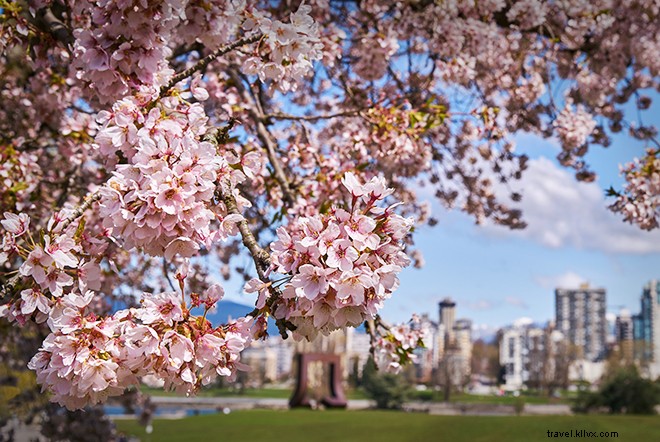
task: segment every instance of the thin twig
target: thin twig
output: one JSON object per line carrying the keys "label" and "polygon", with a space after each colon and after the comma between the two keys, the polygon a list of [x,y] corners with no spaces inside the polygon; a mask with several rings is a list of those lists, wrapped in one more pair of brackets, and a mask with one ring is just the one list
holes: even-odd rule
{"label": "thin twig", "polygon": [[240,93],[247,106],[248,112],[255,122],[257,131],[257,136],[262,143],[265,149],[270,163],[273,168],[273,176],[278,183],[282,191],[284,200],[289,206],[293,205],[294,198],[291,192],[290,184],[284,172],[277,156],[277,146],[273,139],[264,122],[265,114],[257,108],[258,105],[245,86],[239,74],[234,69],[230,69],[228,72]]}
{"label": "thin twig", "polygon": [[193,74],[204,69],[213,61],[219,57],[224,55],[241,46],[253,43],[262,38],[263,34],[259,33],[247,36],[232,43],[221,47],[215,51],[200,60],[193,66],[175,75],[165,86],[161,87],[160,97],[165,96],[170,89],[179,82],[189,77]]}
{"label": "thin twig", "polygon": [[270,119],[289,120],[312,121],[316,121],[325,119],[329,119],[346,116],[359,116],[361,110],[349,110],[331,114],[308,116],[299,116],[281,113],[267,114],[263,118],[267,120]]}
{"label": "thin twig", "polygon": [[15,275],[5,283],[0,291],[0,300],[2,300],[13,291],[21,276],[19,272],[18,274]]}
{"label": "thin twig", "polygon": [[164,256],[162,260],[163,273],[172,291],[176,291],[176,289],[169,275],[168,269],[167,266],[167,261]]}
{"label": "thin twig", "polygon": [[[100,193],[98,191],[85,197],[84,202],[71,213],[67,218],[62,221],[61,225],[56,225],[56,227],[60,227],[60,231],[64,231],[68,226],[78,218],[83,215],[86,210],[96,201],[100,199]],[[14,276],[4,284],[0,292],[0,300],[4,299],[15,287],[21,277],[20,273]]]}
{"label": "thin twig", "polygon": [[101,196],[99,191],[85,197],[84,202],[71,213],[62,223],[60,227],[61,231],[63,231],[74,221],[78,218],[95,202],[99,200]]}

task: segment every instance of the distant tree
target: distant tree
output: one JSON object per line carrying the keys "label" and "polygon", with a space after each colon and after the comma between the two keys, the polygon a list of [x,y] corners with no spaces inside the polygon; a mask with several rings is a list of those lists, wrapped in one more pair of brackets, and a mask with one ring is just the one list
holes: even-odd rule
{"label": "distant tree", "polygon": [[570,383],[569,374],[569,368],[572,362],[578,358],[578,348],[564,340],[553,337],[554,328],[549,326],[545,328],[542,336],[535,336],[532,340],[528,356],[529,360],[529,378],[526,384],[528,388],[536,389],[540,392],[545,392],[548,396],[552,396],[557,389],[567,389]]}
{"label": "distant tree", "polygon": [[463,361],[462,357],[456,348],[449,348],[442,359],[439,363],[435,375],[435,383],[443,388],[443,400],[446,402],[450,401],[451,393],[456,390],[463,390],[468,383],[470,378],[463,369]]}
{"label": "distant tree", "polygon": [[367,396],[376,402],[376,407],[380,409],[400,409],[410,393],[410,385],[403,376],[389,373],[379,372],[376,367],[372,358],[369,358],[363,370],[362,383],[363,388]]}
{"label": "distant tree", "polygon": [[359,358],[355,357],[349,360],[348,362],[350,365],[350,371],[348,379],[349,386],[353,388],[357,388],[361,386],[361,379],[359,367]]}
{"label": "distant tree", "polygon": [[482,339],[479,339],[473,343],[471,366],[471,373],[481,375],[494,380],[497,379],[500,367],[499,362],[499,350],[496,342],[487,342]]}
{"label": "distant tree", "polygon": [[569,368],[571,364],[577,357],[578,350],[576,346],[564,341],[556,342],[548,358],[548,364],[552,367],[546,387],[548,395],[553,395],[557,389],[568,389],[570,383],[569,372]]}
{"label": "distant tree", "polygon": [[548,329],[547,328],[542,336],[535,336],[531,338],[528,359],[528,370],[529,376],[526,384],[528,388],[536,390],[540,392],[548,389],[549,381],[552,374],[552,365],[548,362],[552,354],[552,350],[550,342]]}
{"label": "distant tree", "polygon": [[631,365],[619,368],[605,375],[605,380],[598,392],[593,393],[586,391],[581,391],[573,408],[575,412],[587,412],[601,408],[607,408],[611,414],[655,414],[655,406],[660,403],[660,385],[656,382],[645,379],[641,377],[636,367]]}

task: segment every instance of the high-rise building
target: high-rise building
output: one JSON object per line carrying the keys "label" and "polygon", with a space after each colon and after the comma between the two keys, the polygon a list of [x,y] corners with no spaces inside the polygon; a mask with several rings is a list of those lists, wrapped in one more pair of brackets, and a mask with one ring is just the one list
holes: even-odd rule
{"label": "high-rise building", "polygon": [[419,322],[416,326],[425,331],[425,348],[417,348],[414,352],[416,356],[415,367],[415,374],[417,382],[427,383],[432,382],[437,382],[441,383],[450,382],[456,386],[462,387],[465,380],[469,377],[472,352],[471,332],[472,323],[469,319],[455,319],[456,303],[450,298],[446,298],[438,303],[439,309],[439,321],[435,322],[426,314],[422,315]]}
{"label": "high-rise building", "polygon": [[623,359],[630,362],[633,360],[633,320],[630,312],[626,309],[622,309],[616,318],[615,327],[615,338]]}
{"label": "high-rise building", "polygon": [[579,289],[565,289],[559,288],[555,289],[556,301],[556,328],[567,338],[568,342],[576,348],[578,359],[583,359],[589,361],[597,361],[605,358],[606,348],[607,325],[606,318],[606,291],[602,288],[590,288],[587,284],[583,284]]}
{"label": "high-rise building", "polygon": [[660,284],[657,280],[653,280],[644,286],[641,298],[641,312],[637,315],[633,316],[633,332],[636,348],[635,357],[641,364],[643,369],[648,370],[648,375],[652,378],[660,377]]}
{"label": "high-rise building", "polygon": [[440,323],[444,328],[446,335],[446,340],[445,347],[453,344],[454,331],[455,315],[455,311],[456,303],[450,298],[446,298],[439,302],[439,317]]}
{"label": "high-rise building", "polygon": [[530,379],[530,367],[533,362],[531,358],[534,354],[533,350],[543,347],[544,330],[539,327],[534,326],[531,322],[523,321],[517,321],[514,325],[501,330],[499,342],[499,354],[500,364],[504,369],[504,377],[505,383],[504,388],[507,390],[520,390]]}
{"label": "high-rise building", "polygon": [[462,367],[462,372],[467,374],[470,373],[472,352],[472,321],[468,319],[460,319],[454,322],[454,334],[457,348],[461,356]]}

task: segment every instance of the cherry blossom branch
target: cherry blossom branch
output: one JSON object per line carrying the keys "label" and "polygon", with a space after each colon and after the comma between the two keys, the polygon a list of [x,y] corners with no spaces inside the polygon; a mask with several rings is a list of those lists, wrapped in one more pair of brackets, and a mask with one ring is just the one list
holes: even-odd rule
{"label": "cherry blossom branch", "polygon": [[200,60],[193,66],[173,76],[167,84],[162,87],[160,94],[162,98],[171,88],[179,82],[187,78],[193,74],[204,69],[212,62],[216,59],[230,52],[239,47],[256,42],[264,36],[260,33],[256,33],[245,37],[227,45],[223,46]]}
{"label": "cherry blossom branch", "polygon": [[[249,227],[246,220],[244,218],[236,224],[241,234],[243,243],[249,251],[254,261],[257,273],[260,279],[264,282],[270,282],[265,274],[266,269],[270,266],[270,255],[262,248],[258,245],[257,241]],[[234,214],[241,215],[237,207],[236,199],[232,194],[224,190],[220,184],[216,190],[219,197],[225,204],[228,214]]]}
{"label": "cherry blossom branch", "polygon": [[167,261],[163,256],[162,263],[163,273],[172,291],[176,291],[176,289],[169,275],[169,272],[167,266]]}
{"label": "cherry blossom branch", "polygon": [[91,207],[92,204],[100,199],[101,195],[99,191],[97,191],[89,195],[84,198],[84,202],[71,213],[62,223],[60,228],[63,232],[73,221],[82,216],[87,209]]}
{"label": "cherry blossom branch", "polygon": [[309,121],[316,121],[326,119],[330,119],[339,117],[350,116],[359,116],[362,111],[357,109],[355,110],[351,110],[339,112],[331,114],[310,116],[299,116],[287,114],[279,113],[267,114],[263,116],[265,120],[273,119],[284,120]]}
{"label": "cherry blossom branch", "polygon": [[369,351],[374,363],[376,359],[375,354],[376,345],[380,333],[377,328],[381,327],[388,332],[392,327],[383,320],[378,313],[373,319],[369,319],[365,321],[364,325],[367,332],[370,338],[370,346]]}
{"label": "cherry blossom branch", "polygon": [[56,40],[62,43],[70,50],[73,46],[75,39],[71,31],[61,20],[56,17],[50,8],[45,8],[38,11],[35,18],[35,24],[39,29],[52,36]]}
{"label": "cherry blossom branch", "polygon": [[[265,272],[270,265],[270,255],[262,248],[258,244],[256,239],[250,229],[246,220],[242,219],[237,225],[241,234],[243,243],[249,251],[252,257],[259,279],[266,285],[270,295],[266,303],[267,311],[270,312],[273,306],[281,297],[281,292],[278,288],[274,287]],[[236,214],[240,215],[234,196],[224,190],[221,185],[216,190],[219,197],[224,203],[227,209],[228,214]],[[288,335],[288,330],[295,330],[295,326],[285,319],[276,319],[275,323],[283,339],[287,339]],[[263,313],[264,309],[255,308],[246,316],[251,316],[255,318]]]}
{"label": "cherry blossom branch", "polygon": [[264,123],[265,119],[265,114],[259,109],[255,99],[250,94],[246,88],[240,76],[236,70],[230,68],[229,74],[247,105],[249,104],[247,108],[248,112],[255,122],[257,132],[257,136],[265,148],[266,153],[273,168],[273,176],[278,183],[283,193],[283,198],[288,205],[292,205],[295,200],[291,192],[290,184],[283,170],[276,153],[277,147],[270,133]]}
{"label": "cherry blossom branch", "polygon": [[0,300],[2,300],[12,292],[19,280],[21,275],[20,274],[16,274],[5,283],[0,291]]}
{"label": "cherry blossom branch", "polygon": [[391,326],[387,323],[377,314],[374,319],[374,322],[376,326],[378,326],[382,327],[387,330],[391,330]]}

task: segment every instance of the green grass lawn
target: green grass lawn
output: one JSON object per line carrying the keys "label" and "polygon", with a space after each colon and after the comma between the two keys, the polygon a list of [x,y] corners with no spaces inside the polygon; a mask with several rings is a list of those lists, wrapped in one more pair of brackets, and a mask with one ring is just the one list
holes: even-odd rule
{"label": "green grass lawn", "polygon": [[[619,432],[619,437],[598,437],[597,440],[643,442],[660,441],[660,417],[654,416],[519,416],[496,417],[486,416],[436,416],[398,412],[376,411],[320,411],[298,410],[292,411],[251,410],[234,412],[228,415],[205,415],[176,420],[155,420],[153,434],[147,435],[135,421],[117,421],[119,431],[138,436],[144,442],[193,441],[224,441],[349,442],[447,441],[452,442],[470,441],[521,442],[559,440],[548,436],[547,432],[584,430],[592,432]],[[595,440],[591,438],[559,438],[577,440]]]}
{"label": "green grass lawn", "polygon": [[[523,394],[518,398],[511,395],[500,396],[492,395],[477,395],[465,393],[453,393],[450,397],[450,402],[457,403],[465,403],[470,404],[474,403],[487,404],[513,405],[521,398],[528,404],[571,404],[570,397],[563,397],[557,398],[540,395],[527,394]],[[409,400],[443,402],[443,393],[430,390],[413,392]]]}
{"label": "green grass lawn", "polygon": [[[235,389],[211,387],[199,391],[197,396],[204,397],[238,397],[261,398],[274,398],[289,399],[292,395],[293,390],[280,388],[264,388],[246,389],[241,392]],[[184,396],[175,392],[167,391],[161,389],[142,386],[140,391],[155,396]],[[366,397],[362,391],[358,390],[350,390],[346,392],[348,399],[365,399]]]}
{"label": "green grass lawn", "polygon": [[[293,392],[289,389],[271,388],[247,389],[241,391],[234,389],[213,387],[202,389],[195,395],[201,397],[239,397],[262,398],[289,398]],[[172,397],[176,396],[183,397],[184,395],[171,391],[166,391],[162,389],[142,386],[140,391],[155,396],[163,396]]]}

